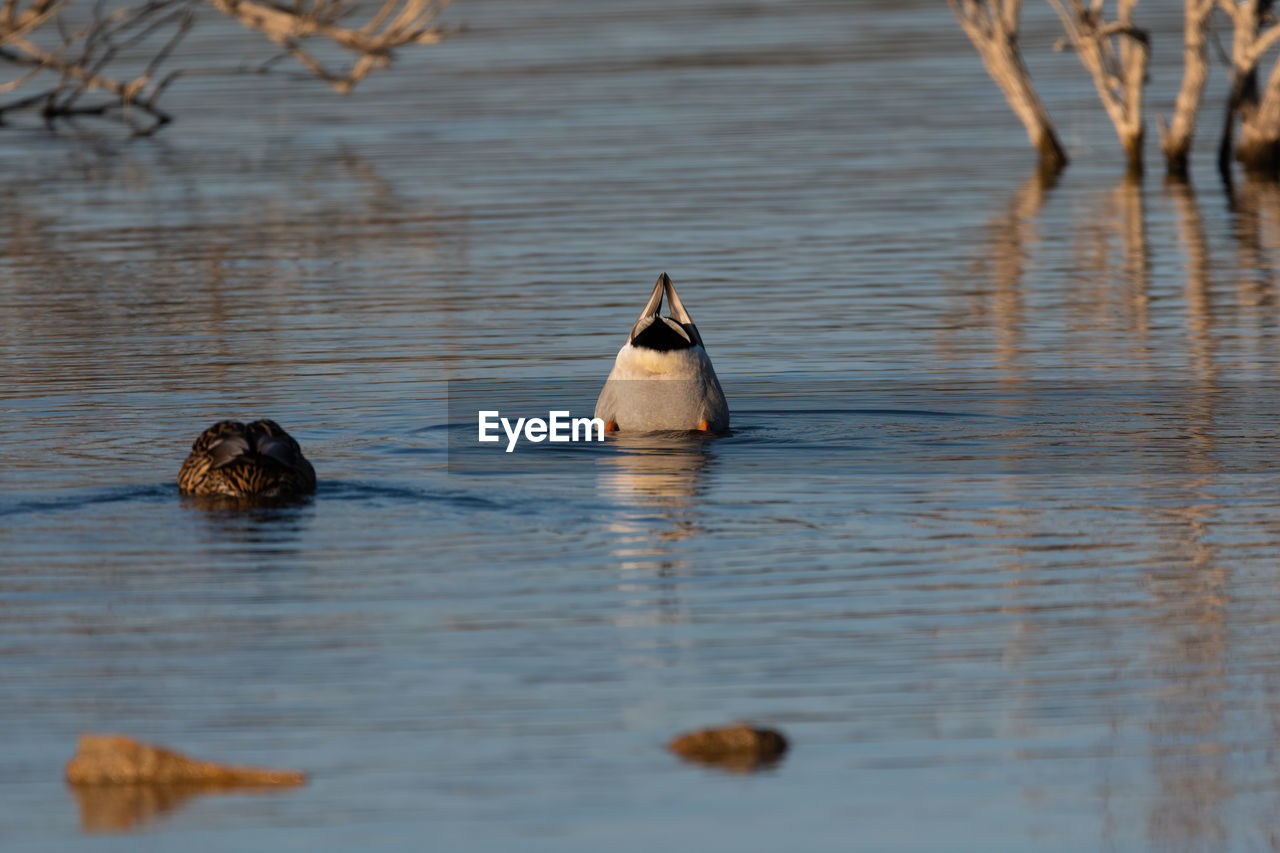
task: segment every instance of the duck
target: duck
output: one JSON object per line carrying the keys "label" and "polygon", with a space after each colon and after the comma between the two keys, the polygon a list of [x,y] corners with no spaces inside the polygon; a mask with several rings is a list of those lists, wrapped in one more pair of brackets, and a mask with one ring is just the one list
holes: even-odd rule
{"label": "duck", "polygon": [[[722,434],[729,429],[730,417],[728,405],[700,334],[665,271],[658,279],[648,301],[619,352],[596,403],[595,417],[604,421],[606,431],[697,431]],[[664,296],[669,308],[668,316],[661,315]]]}
{"label": "duck", "polygon": [[204,431],[195,441],[178,474],[179,489],[182,494],[242,498],[287,498],[313,493],[316,487],[315,469],[303,455],[299,443],[274,420],[262,419],[247,424],[232,420],[219,421]]}

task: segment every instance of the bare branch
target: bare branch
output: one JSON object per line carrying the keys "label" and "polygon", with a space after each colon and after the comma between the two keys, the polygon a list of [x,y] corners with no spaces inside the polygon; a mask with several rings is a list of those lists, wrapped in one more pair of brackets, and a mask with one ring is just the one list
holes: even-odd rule
{"label": "bare branch", "polygon": [[[55,81],[39,93],[0,106],[0,113],[38,107],[46,119],[109,114],[128,123],[137,133],[151,133],[171,118],[156,106],[157,99],[182,77],[210,73],[266,73],[283,57],[292,57],[310,74],[345,94],[373,71],[388,66],[399,48],[437,42],[454,32],[436,22],[449,0],[383,0],[376,9],[366,9],[362,0],[95,0],[87,24],[70,30],[59,13],[66,0],[0,0],[0,64],[20,69],[11,80],[0,80],[0,92],[15,92],[44,76]],[[177,58],[181,45],[196,23],[196,6],[209,5],[277,44],[284,52],[252,69],[164,69]],[[326,42],[346,52],[347,62],[330,68],[309,45],[315,40]],[[51,48],[46,39],[31,38],[33,33],[52,18],[61,43]],[[82,106],[79,99],[92,92],[106,93],[108,100]],[[140,124],[129,115],[132,107],[150,117],[152,123]],[[112,72],[122,64],[133,68],[128,77]],[[149,57],[137,55],[148,44],[156,44]],[[1004,0],[1016,8],[1022,0]]]}
{"label": "bare branch", "polygon": [[1253,66],[1260,62],[1264,54],[1280,40],[1280,24],[1272,26],[1258,38],[1246,52],[1245,59],[1246,64]]}
{"label": "bare branch", "polygon": [[1018,46],[1020,0],[957,0],[947,0],[962,28],[977,50],[988,73],[1003,93],[1010,107],[1022,122],[1032,143],[1039,150],[1041,172],[1046,175],[1056,174],[1066,165],[1067,158],[1046,111],[1036,92]]}
{"label": "bare branch", "polygon": [[57,12],[64,0],[34,0],[28,8],[19,14],[15,14],[16,0],[6,0],[4,11],[5,24],[0,29],[0,46],[18,38],[23,37],[37,28]]}
{"label": "bare branch", "polygon": [[361,32],[370,34],[377,30],[395,10],[398,4],[397,0],[385,0],[378,12],[361,28]]}
{"label": "bare branch", "polygon": [[1242,3],[1235,0],[1217,0],[1218,8],[1223,9],[1236,25],[1258,20],[1258,0],[1248,0]]}
{"label": "bare branch", "polygon": [[[1274,23],[1270,11],[1272,0],[1248,0],[1244,2],[1218,0],[1218,6],[1231,16],[1233,24],[1231,59],[1232,86],[1219,147],[1219,168],[1225,180],[1230,180],[1232,156],[1243,163],[1248,173],[1273,179],[1280,176],[1280,64],[1274,69],[1263,92],[1259,90],[1259,64],[1264,54],[1280,40],[1280,26]],[[1238,122],[1240,136],[1238,144],[1234,138]]]}
{"label": "bare branch", "polygon": [[1184,64],[1183,79],[1177,96],[1172,123],[1166,123],[1162,117],[1159,121],[1160,144],[1166,160],[1166,169],[1169,174],[1185,178],[1188,173],[1189,157],[1196,126],[1197,115],[1209,71],[1209,62],[1206,36],[1210,17],[1215,5],[1214,0],[1186,0],[1184,11]]}
{"label": "bare branch", "polygon": [[1021,4],[1021,0],[1004,0],[1003,14],[999,19],[1003,29],[1004,34],[1017,33],[1020,27]]}
{"label": "bare branch", "polygon": [[[448,0],[387,0],[368,23],[352,29],[335,23],[353,14],[356,7],[345,0],[317,0],[308,13],[298,13],[296,2],[292,9],[271,3],[254,0],[206,0],[225,14],[237,19],[245,26],[260,32],[284,48],[287,53],[315,75],[340,92],[346,93],[373,70],[388,65],[395,50],[406,45],[436,43],[448,35],[448,30],[433,23]],[[304,40],[318,35],[357,55],[346,72],[331,71],[301,45]]]}
{"label": "bare branch", "polygon": [[30,70],[20,75],[13,80],[0,85],[0,92],[7,92],[14,91],[38,74],[44,69],[38,64]]}
{"label": "bare branch", "polygon": [[1136,0],[1117,0],[1117,19],[1110,23],[1104,21],[1104,0],[1094,0],[1087,9],[1080,0],[1070,0],[1070,10],[1059,0],[1048,0],[1060,18],[1068,41],[1093,79],[1100,99],[1117,132],[1126,153],[1131,172],[1141,172],[1141,147],[1144,134],[1143,99],[1149,55],[1149,38],[1147,32],[1133,25],[1132,12]]}

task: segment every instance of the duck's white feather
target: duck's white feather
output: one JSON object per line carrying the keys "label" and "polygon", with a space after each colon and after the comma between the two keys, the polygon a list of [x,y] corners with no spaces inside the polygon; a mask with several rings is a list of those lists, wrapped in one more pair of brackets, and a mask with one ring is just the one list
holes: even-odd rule
{"label": "duck's white feather", "polygon": [[[690,317],[664,273],[655,288],[655,292],[618,355],[596,405],[595,416],[625,431],[695,430],[705,422],[709,431],[722,432],[729,428],[728,406],[714,370]],[[680,333],[695,343],[685,349],[659,350],[633,344],[632,339],[649,324],[650,317],[652,322],[666,322],[677,331],[682,327],[689,331]],[[658,313],[664,291],[667,295],[675,323],[659,318]]]}

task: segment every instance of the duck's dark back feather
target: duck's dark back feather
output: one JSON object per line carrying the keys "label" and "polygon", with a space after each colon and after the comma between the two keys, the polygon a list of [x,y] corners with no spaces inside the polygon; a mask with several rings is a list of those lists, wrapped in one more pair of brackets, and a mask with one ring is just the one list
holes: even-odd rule
{"label": "duck's dark back feather", "polygon": [[220,421],[205,430],[195,441],[179,472],[178,482],[181,493],[238,497],[282,497],[312,493],[316,485],[314,469],[303,455],[300,446],[285,430],[272,420],[263,419],[247,424],[229,420]]}

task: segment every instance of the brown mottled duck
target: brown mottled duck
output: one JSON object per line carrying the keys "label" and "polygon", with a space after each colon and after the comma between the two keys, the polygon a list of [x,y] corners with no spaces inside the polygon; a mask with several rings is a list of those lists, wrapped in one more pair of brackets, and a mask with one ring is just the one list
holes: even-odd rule
{"label": "brown mottled duck", "polygon": [[281,498],[313,493],[316,487],[315,470],[303,455],[299,443],[274,421],[263,419],[247,424],[229,420],[220,421],[204,431],[196,440],[178,475],[179,490],[185,494],[223,496],[241,498]]}

